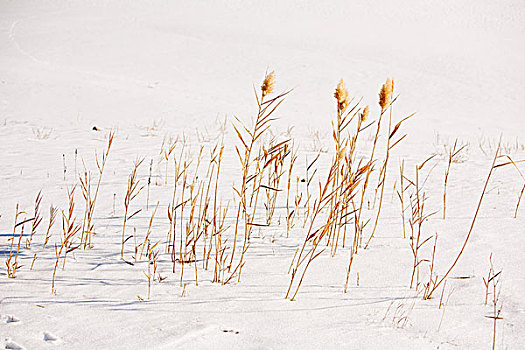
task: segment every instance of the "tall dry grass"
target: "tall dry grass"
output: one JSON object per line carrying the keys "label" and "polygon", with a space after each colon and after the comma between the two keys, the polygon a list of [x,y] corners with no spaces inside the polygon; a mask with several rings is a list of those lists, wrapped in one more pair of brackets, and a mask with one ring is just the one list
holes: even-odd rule
{"label": "tall dry grass", "polygon": [[[250,129],[239,119],[237,119],[237,125],[233,126],[241,145],[235,147],[238,158],[240,162],[242,174],[240,184],[233,188],[239,200],[237,208],[237,212],[233,245],[228,269],[230,273],[227,283],[236,273],[239,282],[241,278],[242,269],[245,263],[245,255],[250,245],[250,238],[253,226],[258,224],[254,220],[258,197],[261,186],[256,186],[250,190],[249,185],[250,181],[257,182],[262,175],[259,165],[261,157],[254,157],[255,149],[257,143],[269,129],[272,122],[275,120],[274,113],[291,91],[287,91],[271,98],[270,97],[274,90],[275,80],[275,73],[271,72],[265,76],[259,92],[254,88],[258,111],[252,128]],[[237,239],[240,230],[243,236],[242,246],[239,252],[240,256],[235,263],[235,256],[238,250],[237,243]],[[254,205],[251,212],[248,204],[255,199]],[[260,170],[251,176],[250,171],[255,168]]]}

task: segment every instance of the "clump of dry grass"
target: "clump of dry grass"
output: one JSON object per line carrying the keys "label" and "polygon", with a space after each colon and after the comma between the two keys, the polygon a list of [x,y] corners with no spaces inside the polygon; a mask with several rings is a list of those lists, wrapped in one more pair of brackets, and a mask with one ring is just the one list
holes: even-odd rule
{"label": "clump of dry grass", "polygon": [[387,79],[386,83],[382,87],[379,96],[379,103],[381,110],[377,121],[376,130],[373,140],[372,148],[368,162],[370,165],[370,171],[366,173],[365,178],[363,182],[359,204],[357,207],[357,214],[355,220],[355,226],[358,231],[360,237],[358,241],[362,240],[363,227],[367,224],[361,221],[361,217],[362,215],[364,202],[369,183],[370,176],[374,169],[373,165],[375,161],[375,155],[376,149],[379,139],[383,116],[391,102],[392,84],[391,80]]}
{"label": "clump of dry grass", "polygon": [[396,135],[403,123],[414,115],[413,113],[401,120],[392,128],[392,105],[397,98],[393,99],[394,85],[394,81],[390,79],[387,79],[386,83],[383,85],[379,94],[379,104],[381,108],[381,114],[379,118],[378,127],[374,141],[374,149],[379,135],[380,123],[383,114],[388,108],[389,112],[388,135],[386,142],[386,149],[384,161],[379,173],[378,184],[376,188],[376,195],[379,188],[380,190],[379,202],[376,216],[371,234],[365,246],[365,250],[367,248],[376,231],[381,212],[386,181],[387,173],[387,168],[390,158],[391,150],[401,142],[407,135],[406,133],[395,140]]}
{"label": "clump of dry grass", "polygon": [[[168,178],[168,174],[169,162],[171,155],[174,151],[180,142],[180,138],[178,136],[174,138],[171,136],[165,135],[162,141],[157,160],[156,165],[155,185],[158,186],[162,185],[162,180],[163,174],[162,165],[165,161],[164,172],[164,184],[167,184]],[[187,136],[183,135],[182,140],[183,145],[186,146],[186,137]]]}
{"label": "clump of dry grass", "polygon": [[97,154],[95,154],[95,158],[98,171],[98,177],[95,189],[92,195],[91,188],[91,172],[88,171],[84,162],[83,161],[84,170],[83,175],[79,176],[80,184],[85,203],[83,220],[82,229],[81,242],[83,242],[84,249],[89,248],[93,248],[92,240],[92,236],[94,233],[93,217],[103,175],[106,164],[113,142],[115,134],[115,131],[110,131],[107,136],[107,143],[106,148],[99,161]]}
{"label": "clump of dry grass", "polygon": [[492,306],[492,314],[485,317],[493,320],[492,339],[492,349],[494,350],[496,347],[496,337],[497,321],[502,319],[501,315],[502,309],[502,304],[500,301],[501,287],[500,283],[501,271],[495,273],[494,265],[492,259],[492,252],[489,259],[490,265],[488,274],[487,279],[483,278],[483,282],[485,286],[485,305],[489,304],[488,303],[488,297],[490,293],[489,289],[492,289],[492,298],[491,302]]}
{"label": "clump of dry grass", "polygon": [[[362,237],[362,231],[367,222],[361,221],[363,206],[370,177],[374,169],[376,148],[379,143],[381,127],[381,122],[385,113],[390,110],[394,101],[392,80],[388,79],[381,89],[379,96],[379,103],[381,110],[378,120],[369,161],[355,161],[360,133],[375,122],[364,125],[369,115],[369,107],[359,108],[360,101],[353,104],[342,79],[337,86],[334,95],[336,100],[337,112],[336,120],[332,124],[332,133],[335,149],[328,177],[324,185],[319,184],[319,194],[311,211],[309,207],[310,196],[309,185],[314,175],[310,175],[309,170],[317,158],[309,165],[307,161],[305,181],[307,196],[306,203],[305,224],[308,219],[310,224],[306,238],[302,246],[296,253],[292,262],[290,270],[292,275],[286,297],[293,300],[297,294],[310,263],[325,250],[318,251],[318,247],[321,240],[325,240],[330,249],[331,255],[335,256],[342,235],[342,243],[344,248],[347,240],[347,227],[353,222],[354,232],[351,242],[349,264],[346,275],[345,292],[347,290],[352,263]],[[376,192],[381,189],[379,205],[375,219],[374,229],[367,244],[373,236],[379,219],[386,179],[387,167],[390,152],[406,135],[397,138],[397,134],[403,122],[413,115],[408,116],[400,121],[392,128],[391,124],[391,112],[386,143],[386,155],[379,176]],[[348,126],[357,119],[355,133],[347,132]],[[317,227],[313,224],[318,220],[322,220],[322,225]],[[356,204],[355,198],[359,194],[360,198]],[[296,292],[291,292],[294,285]],[[326,209],[326,215],[321,215]]]}
{"label": "clump of dry grass", "polygon": [[144,159],[137,159],[134,163],[133,168],[128,178],[126,194],[124,200],[124,213],[122,230],[121,251],[121,259],[125,262],[124,255],[124,249],[125,243],[131,236],[125,237],[126,227],[128,220],[138,214],[142,209],[137,210],[132,214],[128,216],[129,208],[132,200],[136,198],[143,188],[144,187],[139,187],[140,181],[137,177],[137,172]]}
{"label": "clump of dry grass", "polygon": [[[414,193],[410,196],[411,216],[409,220],[409,224],[411,232],[410,241],[410,245],[413,258],[413,267],[411,277],[410,288],[414,287],[418,291],[419,283],[419,273],[421,264],[426,260],[421,258],[420,253],[420,249],[433,237],[431,236],[424,238],[422,227],[424,222],[437,212],[434,212],[427,214],[425,210],[425,203],[427,199],[426,194],[422,189],[422,185],[420,181],[420,173],[423,168],[434,156],[431,156],[424,161],[421,165],[416,165],[415,170],[415,179],[411,183],[414,188]],[[431,270],[433,270],[433,262],[431,265]],[[432,273],[430,277],[432,279]]]}
{"label": "clump of dry grass", "polygon": [[33,237],[36,232],[36,231],[42,220],[42,218],[40,214],[40,207],[42,199],[42,191],[40,190],[37,195],[35,199],[34,206],[33,218],[32,223],[30,235],[29,237],[26,241],[26,248],[30,248],[33,238]]}
{"label": "clump of dry grass", "polygon": [[32,130],[35,137],[39,140],[45,140],[49,139],[53,132],[53,129],[51,128],[42,127],[40,128],[33,128]]}
{"label": "clump of dry grass", "polygon": [[[199,231],[197,226],[200,220],[195,215],[199,198],[204,184],[198,180],[198,173],[201,162],[203,150],[202,146],[197,158],[197,162],[192,181],[186,186],[186,178],[187,180],[186,172],[183,178],[182,202],[181,213],[180,257],[179,261],[181,265],[180,284],[182,288],[183,284],[183,279],[185,263],[194,263],[195,271],[195,281],[198,285],[197,270],[197,266],[196,245],[202,233]],[[184,229],[183,224],[184,220],[183,213],[186,203],[189,203],[189,209],[188,218]],[[185,200],[184,193],[186,187],[189,187],[189,195]]]}
{"label": "clump of dry grass", "polygon": [[[343,202],[350,202],[352,206],[347,206],[344,212],[345,213],[341,215],[339,227],[344,226],[343,243],[343,249],[345,246],[347,226],[353,219],[354,225],[354,233],[350,248],[350,254],[348,266],[346,274],[346,279],[344,288],[344,292],[347,292],[352,265],[359,246],[362,230],[364,226],[360,226],[358,218],[358,209],[354,200],[354,196],[352,193],[352,197],[346,196],[344,197]],[[360,133],[364,130],[363,124],[367,119],[369,112],[369,108],[367,105],[360,114],[357,123],[355,135],[350,140],[350,146],[348,154],[346,157],[346,168],[349,173],[351,171],[357,149],[358,141]],[[373,170],[373,164],[370,161],[363,166],[364,171],[362,175],[368,177]],[[359,283],[359,272],[357,275],[357,286]]]}
{"label": "clump of dry grass", "polygon": [[[329,207],[330,204],[335,192],[330,190],[336,170],[333,166],[323,187],[319,183],[319,200],[316,200],[314,203],[311,221],[308,231],[303,244],[299,251],[299,255],[292,260],[292,265],[294,266],[291,270],[291,277],[288,289],[286,294],[286,298],[294,299],[300,287],[307,270],[312,261],[320,255],[324,250],[324,249],[319,252],[316,251],[322,238],[326,236],[333,220],[335,220],[335,216],[332,210],[328,215],[328,217],[320,227],[314,229],[314,225],[316,219],[325,208]],[[291,295],[295,280],[298,275],[299,272],[301,276],[296,286],[295,291]],[[306,261],[301,274],[299,270]],[[311,244],[310,248],[307,248],[307,244]]]}
{"label": "clump of dry grass", "polygon": [[148,239],[147,244],[147,272],[143,272],[146,277],[148,282],[148,286],[147,299],[150,300],[151,294],[151,285],[153,281],[158,281],[159,283],[163,281],[166,277],[162,277],[158,271],[158,267],[159,249],[157,248],[159,241],[152,245]]}
{"label": "clump of dry grass", "polygon": [[[258,180],[256,178],[262,176],[261,172],[251,175],[250,172],[253,168],[257,169],[257,165],[253,166],[254,161],[253,152],[256,144],[270,127],[272,121],[276,120],[273,115],[290,91],[282,93],[272,98],[267,98],[273,91],[275,83],[275,74],[272,72],[266,75],[260,90],[260,96],[254,88],[254,91],[257,102],[258,110],[254,125],[250,130],[237,118],[238,125],[233,125],[241,145],[236,147],[236,152],[241,164],[242,172],[241,183],[233,188],[239,199],[232,252],[231,254],[229,270],[231,274],[227,281],[231,279],[234,274],[238,274],[238,280],[240,281],[242,269],[245,263],[244,258],[246,252],[250,244],[249,240],[251,235],[255,210],[260,187],[260,185],[250,191],[249,182]],[[236,245],[239,228],[241,222],[243,225],[243,244],[240,250],[240,256],[234,268],[234,260],[237,249]],[[255,197],[254,208],[251,214],[249,210],[249,204]],[[256,156],[256,160],[261,158]]]}
{"label": "clump of dry grass", "polygon": [[[201,220],[204,225],[204,234],[203,267],[208,270],[209,261],[213,248],[215,242],[216,254],[218,254],[218,247],[222,241],[222,234],[225,230],[224,226],[225,213],[221,216],[221,208],[220,199],[218,195],[220,174],[224,150],[224,146],[221,140],[220,147],[218,143],[211,152],[210,161],[210,166],[208,169],[209,174],[208,175],[209,180],[206,195],[206,207],[202,210]],[[209,211],[211,206],[211,218],[207,217],[208,209]]]}
{"label": "clump of dry grass", "polygon": [[213,233],[215,248],[215,254],[214,275],[213,282],[216,282],[226,284],[225,273],[228,268],[227,262],[228,258],[228,253],[227,253],[230,248],[227,244],[227,239],[223,238],[223,233],[229,228],[225,226],[225,221],[228,210],[228,207],[221,209],[217,209],[216,214],[214,214],[214,228]]}
{"label": "clump of dry grass", "polygon": [[344,192],[334,190],[339,187],[343,188],[347,180],[352,178],[351,174],[344,173],[351,170],[355,148],[351,138],[344,133],[350,124],[359,113],[359,101],[351,106],[352,101],[342,79],[341,80],[335,90],[334,96],[336,100],[337,110],[336,121],[332,123],[332,136],[335,146],[335,153],[333,157],[333,166],[335,170],[332,187],[335,192],[330,204],[330,210],[335,212],[336,216],[329,229],[327,238],[331,245],[331,253],[333,257],[336,253],[339,240],[340,230],[342,226],[342,221],[348,202],[344,202]]}
{"label": "clump of dry grass", "polygon": [[263,169],[267,169],[267,185],[258,185],[265,189],[266,195],[266,203],[264,204],[266,211],[266,223],[269,227],[272,222],[278,194],[283,190],[279,189],[281,178],[284,173],[284,166],[286,158],[290,154],[288,140],[286,140],[274,145],[270,144],[271,147],[267,150],[263,148],[263,158],[264,164]]}
{"label": "clump of dry grass", "polygon": [[[135,247],[135,253],[134,257],[136,262],[137,260],[137,255],[138,259],[142,259],[143,254],[145,248],[149,242],[151,233],[152,231],[152,227],[155,216],[160,203],[161,202],[157,202],[157,203],[150,218],[148,228],[145,235],[144,241]],[[141,249],[140,254],[138,257],[138,250]]]}
{"label": "clump of dry grass", "polygon": [[[208,171],[208,184],[204,202],[205,204],[201,212],[200,220],[204,238],[203,262],[203,266],[207,271],[212,252],[215,250],[213,282],[224,283],[224,274],[228,267],[227,265],[228,251],[227,239],[223,237],[223,233],[229,228],[225,224],[225,222],[228,210],[228,206],[222,208],[219,195],[219,185],[220,173],[224,151],[224,146],[221,140],[220,147],[218,142],[211,153]],[[211,217],[207,216],[211,207]]]}
{"label": "clump of dry grass", "polygon": [[397,302],[393,300],[389,305],[382,320],[385,321],[386,319],[391,317],[391,325],[394,327],[403,329],[409,325],[409,317],[414,309],[416,301],[416,298],[413,298],[409,304],[406,299]]}
{"label": "clump of dry grass", "polygon": [[63,252],[63,270],[65,266],[67,254],[80,247],[81,243],[73,247],[73,241],[78,232],[80,232],[82,227],[76,223],[76,217],[74,216],[75,200],[74,198],[76,187],[74,185],[72,189],[68,190],[68,212],[62,211],[62,227],[63,235],[61,238],[60,248],[55,243],[55,263],[52,278],[52,286],[51,290],[53,294],[56,294],[55,279],[58,266]]}
{"label": "clump of dry grass", "polygon": [[479,148],[485,156],[489,157],[491,153],[493,153],[499,144],[502,151],[506,154],[511,155],[516,153],[525,151],[525,144],[520,141],[517,136],[515,140],[502,140],[498,143],[498,139],[481,135],[478,140],[478,144]]}
{"label": "clump of dry grass", "polygon": [[163,152],[164,159],[166,163],[165,170],[165,184],[167,184],[168,178],[168,168],[170,156],[175,149],[179,140],[176,138],[174,139],[170,138],[166,146],[167,146],[165,150]]}
{"label": "clump of dry grass", "polygon": [[[223,281],[226,251],[228,248],[224,247],[226,241],[222,236],[223,232],[228,228],[224,226],[227,208],[221,208],[219,193],[219,179],[224,150],[224,144],[217,142],[210,152],[208,159],[205,155],[205,147],[201,146],[195,162],[191,155],[185,152],[185,140],[180,150],[173,149],[171,154],[174,162],[174,175],[173,192],[171,202],[168,206],[168,216],[170,227],[167,238],[166,252],[171,254],[174,274],[176,270],[176,265],[180,267],[179,281],[181,288],[188,284],[184,280],[187,265],[193,265],[196,286],[198,282],[199,264],[201,260],[203,269],[208,269],[210,259],[214,259],[212,253],[216,252],[214,282],[219,282]],[[201,169],[207,160],[207,167],[203,175]],[[199,262],[198,252],[202,247],[202,258]]]}
{"label": "clump of dry grass", "polygon": [[[305,204],[304,205],[306,209],[304,215],[304,220],[303,227],[305,227],[308,221],[311,212],[310,207],[311,192],[310,191],[310,185],[316,174],[317,169],[313,170],[313,173],[311,170],[314,165],[319,159],[321,154],[319,152],[312,162],[308,163],[308,158],[306,158],[305,178],[304,180],[305,184],[306,196]],[[298,206],[300,203],[302,196],[302,192],[298,199],[296,196],[296,212],[298,212]]]}
{"label": "clump of dry grass", "polygon": [[[315,201],[309,218],[310,224],[304,241],[301,248],[296,252],[290,268],[291,276],[286,298],[294,300],[300,288],[309,266],[326,248],[318,252],[319,244],[326,239],[326,246],[330,245],[331,256],[336,255],[341,229],[343,229],[343,242],[345,241],[346,231],[346,225],[352,222],[348,219],[356,212],[354,205],[354,197],[358,194],[357,190],[365,174],[370,174],[372,165],[370,161],[362,166],[361,163],[355,164],[355,153],[358,135],[362,129],[361,125],[368,115],[368,110],[359,111],[358,103],[350,107],[351,100],[342,80],[338,85],[334,94],[337,104],[337,118],[333,124],[333,138],[335,146],[335,152],[327,178],[323,185],[319,182],[319,195]],[[347,287],[353,258],[357,247],[357,230],[354,235],[346,282]],[[343,133],[357,115],[358,119],[356,133],[352,138]],[[326,210],[326,216],[321,215]]]}
{"label": "clump of dry grass", "polygon": [[[292,142],[288,166],[287,175],[288,173],[287,182],[286,209],[286,236],[289,237],[290,230],[295,226],[294,221],[297,211],[291,208],[290,196],[293,174],[293,170],[295,163],[297,159],[297,150],[294,149],[294,145]],[[300,197],[298,202],[296,199],[296,207],[299,205]],[[296,196],[298,195],[296,192]]]}
{"label": "clump of dry grass", "polygon": [[[436,233],[433,247],[431,260],[429,268],[428,282],[424,284],[424,298],[435,285],[437,283],[438,277],[438,276],[434,274],[434,268],[435,256],[437,244],[438,235]],[[442,298],[441,296],[439,307],[441,307],[441,302]],[[444,287],[443,290],[444,292]]]}
{"label": "clump of dry grass", "polygon": [[[8,256],[5,262],[7,269],[7,274],[9,278],[16,278],[16,274],[18,269],[22,267],[22,265],[19,265],[18,260],[21,245],[24,234],[24,224],[33,220],[35,218],[25,219],[19,222],[18,221],[19,217],[25,214],[25,212],[19,210],[19,206],[17,202],[15,213],[15,218],[13,228],[13,232],[11,238],[9,239],[10,243],[10,247]],[[18,243],[15,251],[15,240],[17,227],[21,226],[21,228],[18,239]]]}
{"label": "clump of dry grass", "polygon": [[[179,181],[185,174],[188,168],[188,164],[186,163],[186,159],[183,163],[183,157],[185,153],[186,143],[186,138],[183,138],[183,142],[181,148],[178,160],[174,152],[173,157],[173,189],[172,200],[170,204],[168,204],[168,217],[170,224],[170,229],[168,233],[166,247],[166,253],[171,251],[172,257],[172,262],[174,263],[176,259],[175,254],[175,235],[177,223],[177,210],[185,204],[181,198],[181,203],[177,204],[176,201],[179,186],[178,185]],[[173,266],[173,270],[175,273],[175,266]]]}

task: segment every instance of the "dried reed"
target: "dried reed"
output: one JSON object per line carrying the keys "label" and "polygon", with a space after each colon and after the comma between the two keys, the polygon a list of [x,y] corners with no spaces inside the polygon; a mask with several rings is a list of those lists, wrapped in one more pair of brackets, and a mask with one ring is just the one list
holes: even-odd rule
{"label": "dried reed", "polygon": [[[410,200],[411,212],[411,217],[409,220],[409,225],[411,230],[410,243],[411,250],[413,257],[413,266],[410,284],[410,288],[415,287],[418,291],[419,283],[419,278],[420,264],[428,260],[426,260],[421,258],[419,253],[421,248],[432,238],[431,236],[425,239],[423,238],[422,225],[427,219],[437,212],[433,212],[428,214],[425,211],[425,203],[427,199],[425,192],[422,192],[422,185],[419,179],[420,172],[423,168],[434,156],[431,156],[424,161],[421,165],[416,165],[415,170],[415,178],[412,182],[414,188],[414,192],[411,196]],[[431,268],[433,271],[433,263]]]}
{"label": "dried reed", "polygon": [[124,199],[124,212],[122,232],[121,249],[121,259],[125,261],[124,256],[124,249],[125,243],[131,236],[127,238],[125,236],[125,232],[127,221],[139,213],[141,209],[137,210],[132,214],[128,216],[129,207],[133,199],[135,199],[143,188],[144,187],[139,187],[140,181],[137,177],[137,172],[139,167],[142,163],[144,158],[135,160],[133,168],[128,178],[126,195]]}
{"label": "dried reed", "polygon": [[466,145],[461,146],[463,147],[457,148],[459,146],[457,145],[458,139],[456,139],[452,148],[450,149],[449,149],[447,161],[447,168],[445,172],[444,182],[443,201],[443,219],[447,218],[446,217],[446,200],[448,180],[452,163],[457,162],[457,158],[460,153],[466,146]]}
{"label": "dried reed", "polygon": [[75,184],[68,192],[68,208],[67,212],[62,211],[62,226],[63,236],[61,239],[61,243],[59,249],[55,243],[55,259],[56,257],[52,278],[52,286],[51,290],[53,294],[56,294],[55,281],[56,273],[62,253],[64,252],[63,261],[63,268],[64,270],[67,254],[80,247],[81,243],[73,247],[73,241],[78,232],[80,232],[82,227],[76,223],[76,218],[74,215],[74,211],[75,203],[74,196],[76,188]]}
{"label": "dried reed", "polygon": [[30,248],[33,237],[36,232],[36,231],[42,220],[42,218],[40,214],[40,207],[42,199],[42,190],[40,190],[37,195],[34,204],[34,211],[32,223],[31,228],[30,236],[28,240],[26,242],[26,248]]}
{"label": "dried reed", "polygon": [[115,133],[114,131],[110,131],[107,136],[107,144],[100,160],[95,152],[95,158],[98,171],[98,177],[93,197],[91,194],[91,173],[86,168],[86,167],[83,161],[84,171],[83,176],[79,176],[80,184],[85,203],[82,231],[81,242],[83,241],[84,249],[93,247],[92,240],[92,236],[94,233],[93,217],[103,175],[104,171],[111,147],[113,143]]}
{"label": "dried reed", "polygon": [[[22,239],[24,232],[24,224],[35,219],[33,218],[29,219],[25,219],[18,223],[18,218],[26,212],[19,211],[19,206],[17,202],[15,212],[15,218],[13,228],[13,232],[11,238],[9,239],[11,242],[8,256],[5,262],[7,269],[7,274],[9,278],[16,278],[16,273],[19,268],[22,267],[18,262],[18,260]],[[14,247],[15,239],[17,227],[21,226],[21,228],[18,240],[18,244],[15,252]]]}
{"label": "dried reed", "polygon": [[[249,246],[249,239],[251,234],[253,222],[253,213],[251,216],[248,210],[248,199],[257,198],[260,186],[249,194],[248,183],[256,177],[262,175],[259,173],[252,175],[249,174],[252,164],[253,158],[252,156],[256,142],[259,141],[264,134],[271,126],[271,122],[275,120],[273,114],[283,101],[290,91],[284,92],[270,99],[266,99],[273,91],[275,83],[275,74],[272,72],[266,75],[260,90],[260,98],[254,87],[254,91],[258,108],[257,116],[254,125],[250,131],[238,118],[238,125],[233,125],[235,131],[242,146],[236,146],[236,152],[241,163],[242,173],[241,184],[233,188],[239,199],[233,245],[230,261],[229,269],[231,276],[226,280],[230,280],[234,273],[238,273],[238,280],[240,281],[242,269],[245,263],[244,256]],[[240,257],[232,273],[231,270],[234,260],[240,219],[243,223],[243,246],[240,252]],[[257,203],[255,200],[255,209]]]}
{"label": "dried reed", "polygon": [[53,226],[55,222],[57,213],[58,213],[58,208],[53,207],[53,205],[50,205],[50,208],[49,213],[50,211],[48,226],[47,226],[45,238],[43,246],[45,248],[48,242],[51,237],[51,229]]}
{"label": "dried reed", "polygon": [[502,307],[502,303],[500,301],[501,290],[500,281],[502,271],[495,273],[494,267],[491,253],[490,258],[490,267],[488,276],[487,280],[483,279],[486,288],[485,301],[485,305],[487,305],[488,301],[489,288],[492,287],[492,314],[485,317],[493,320],[492,339],[492,349],[494,350],[496,346],[496,333],[497,321],[503,319],[501,316]]}
{"label": "dried reed", "polygon": [[[376,188],[376,193],[380,187],[380,192],[379,203],[375,220],[371,235],[365,245],[366,250],[376,231],[382,207],[385,184],[386,184],[387,168],[390,157],[391,150],[403,140],[408,135],[406,134],[394,140],[394,137],[404,122],[415,115],[413,113],[400,121],[392,128],[392,105],[397,98],[392,99],[394,88],[394,81],[389,79],[386,82],[382,87],[379,97],[379,102],[381,109],[381,114],[385,112],[388,107],[389,111],[388,137],[386,141],[386,147],[385,158],[381,169],[379,173],[379,178],[378,185]],[[378,135],[376,132],[376,139]],[[381,116],[379,118],[381,121]],[[379,124],[378,129],[379,131]]]}
{"label": "dried reed", "polygon": [[286,236],[289,237],[290,230],[294,227],[294,221],[296,210],[290,210],[290,197],[292,178],[293,168],[295,163],[297,159],[297,151],[294,147],[294,144],[292,143],[288,166],[287,192],[286,201]]}

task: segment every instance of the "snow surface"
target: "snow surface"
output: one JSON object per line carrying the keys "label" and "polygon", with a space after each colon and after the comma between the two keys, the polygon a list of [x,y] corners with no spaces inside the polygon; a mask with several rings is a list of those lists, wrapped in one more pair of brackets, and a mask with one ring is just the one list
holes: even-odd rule
{"label": "snow surface", "polygon": [[[30,249],[21,249],[21,268],[16,279],[8,279],[5,268],[0,271],[0,342],[7,348],[214,348],[334,348],[471,349],[490,348],[492,340],[491,308],[484,305],[483,277],[488,273],[490,252],[501,275],[502,320],[498,321],[496,348],[519,349],[525,347],[524,205],[513,218],[518,195],[524,181],[512,167],[498,168],[493,175],[471,240],[445,287],[446,308],[438,309],[439,297],[425,301],[409,287],[412,262],[408,238],[403,240],[399,204],[393,190],[400,158],[411,177],[415,166],[436,152],[426,185],[429,211],[441,210],[446,145],[450,146],[456,137],[467,145],[462,162],[452,165],[446,221],[439,213],[424,224],[425,235],[439,234],[436,261],[438,274],[446,271],[466,236],[488,171],[499,135],[503,133],[504,151],[515,159],[525,159],[523,112],[525,108],[525,4],[521,1],[256,1],[0,1],[0,254],[3,262],[7,258],[16,204],[30,216],[36,194],[42,189],[45,227],[50,203],[65,209],[67,188],[75,184],[84,159],[88,168],[95,172],[94,156],[103,152],[107,130],[117,130],[96,208],[94,249],[71,252],[65,270],[58,270],[57,295],[51,294],[51,278],[55,254],[52,245],[60,240],[60,217],[49,246],[44,250],[42,226]],[[190,274],[184,293],[171,269],[170,254],[161,254],[159,270],[169,278],[152,286],[151,301],[139,301],[146,296],[145,261],[131,266],[120,261],[120,236],[126,183],[134,158],[146,157],[138,176],[147,182],[149,161],[154,160],[154,173],[161,176],[159,186],[151,186],[148,211],[145,191],[136,199],[135,208],[144,210],[127,224],[143,238],[155,201],[161,201],[151,236],[164,241],[168,228],[166,209],[173,187],[163,183],[163,162],[157,172],[158,154],[164,137],[187,134],[193,155],[201,144],[211,148],[226,119],[225,156],[221,177],[224,203],[230,201],[229,223],[235,222],[233,185],[241,180],[231,123],[235,115],[249,124],[257,110],[251,84],[259,85],[267,69],[277,71],[277,90],[294,89],[283,104],[272,132],[283,139],[288,128],[299,150],[298,171],[322,149],[332,150],[330,122],[335,114],[333,91],[340,78],[344,78],[351,93],[371,105],[371,116],[378,116],[377,93],[386,77],[394,77],[399,98],[394,107],[394,119],[418,112],[403,128],[409,134],[400,148],[395,150],[386,188],[384,213],[370,248],[357,253],[348,294],[343,292],[349,249],[343,249],[333,258],[323,254],[312,265],[295,302],[284,299],[290,276],[286,273],[296,248],[304,241],[305,230],[298,224],[288,239],[283,224],[255,230],[241,282],[224,286],[211,283],[212,272],[200,271],[198,287]],[[317,181],[326,177],[322,165],[329,163],[331,153],[322,153]],[[81,193],[77,188],[78,216],[82,215]],[[276,218],[284,215],[281,198]],[[29,270],[35,252],[38,256],[33,269]],[[396,322],[407,315],[406,325]]]}

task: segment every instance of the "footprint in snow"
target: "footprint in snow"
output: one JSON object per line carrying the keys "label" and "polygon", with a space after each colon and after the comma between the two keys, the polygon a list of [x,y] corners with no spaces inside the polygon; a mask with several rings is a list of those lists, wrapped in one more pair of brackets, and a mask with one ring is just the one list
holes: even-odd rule
{"label": "footprint in snow", "polygon": [[44,337],[44,341],[49,342],[58,342],[59,340],[59,338],[51,333],[49,332],[45,332],[43,333]]}
{"label": "footprint in snow", "polygon": [[3,317],[5,323],[8,324],[14,324],[21,323],[19,319],[15,316],[11,315],[6,315],[5,318]]}
{"label": "footprint in snow", "polygon": [[11,338],[6,338],[5,341],[5,349],[18,350],[24,350],[25,348],[12,340]]}

